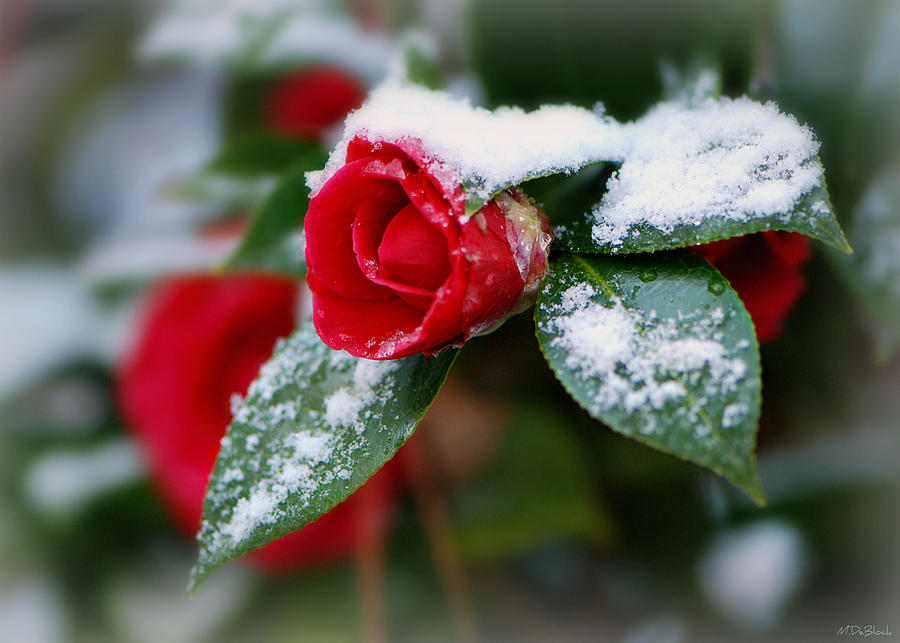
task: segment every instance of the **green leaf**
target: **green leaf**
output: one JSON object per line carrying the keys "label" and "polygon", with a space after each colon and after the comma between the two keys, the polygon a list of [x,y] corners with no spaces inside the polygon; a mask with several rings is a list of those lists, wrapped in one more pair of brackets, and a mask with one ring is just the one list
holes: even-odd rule
{"label": "green leaf", "polygon": [[224,264],[225,269],[253,269],[270,270],[295,275],[302,275],[304,271],[304,261],[301,244],[298,238],[309,203],[305,172],[321,167],[324,163],[324,156],[302,160],[290,168],[281,179],[274,190],[255,213],[241,242]]}
{"label": "green leaf", "polygon": [[751,321],[741,301],[722,276],[704,260],[689,251],[669,254],[622,258],[563,254],[547,274],[535,313],[538,340],[548,362],[566,389],[591,415],[621,433],[657,449],[711,469],[732,481],[760,503],[764,499],[755,466],[755,437],[759,414],[761,385],[758,346]]}
{"label": "green leaf", "polygon": [[405,66],[405,80],[432,89],[438,89],[444,86],[444,77],[434,52],[430,50],[433,44],[429,42],[421,43],[417,37],[408,36],[402,44],[402,53]]}
{"label": "green leaf", "polygon": [[[603,159],[586,163],[575,161],[568,165],[542,165],[538,163],[521,176],[521,180],[517,179],[517,183],[533,182],[552,178],[563,174],[567,176],[589,172],[592,168],[603,165]],[[503,190],[514,186],[512,182],[507,182],[500,188],[489,193],[485,192],[486,188],[484,180],[476,178],[469,178],[463,181],[463,189],[466,195],[465,210],[465,215],[472,215],[476,213]]]}
{"label": "green leaf", "polygon": [[[634,253],[651,252],[692,246],[722,239],[771,230],[798,232],[827,243],[845,253],[853,252],[834,215],[827,190],[822,182],[799,199],[788,213],[756,216],[749,212],[742,213],[743,218],[731,218],[718,213],[712,213],[689,222],[675,224],[670,227],[657,226],[635,213],[631,224],[624,230],[613,235],[607,233],[613,227],[605,223],[601,214],[592,213],[555,228],[555,247],[582,253]],[[665,201],[659,201],[660,211],[665,212]],[[821,168],[819,160],[815,159],[814,164]]]}
{"label": "green leaf", "polygon": [[552,539],[575,538],[597,544],[608,543],[612,534],[612,523],[600,506],[594,492],[589,459],[562,416],[555,414],[540,406],[526,405],[519,409],[506,430],[494,458],[487,467],[453,494],[451,507],[453,528],[462,553],[468,558],[491,558],[516,554]]}
{"label": "green leaf", "polygon": [[276,180],[271,176],[262,176],[254,177],[217,174],[202,171],[191,175],[178,178],[163,185],[162,192],[164,197],[175,201],[202,204],[208,206],[216,206],[223,210],[245,211],[259,203],[273,188]]}
{"label": "green leaf", "polygon": [[883,360],[889,359],[900,344],[900,164],[890,168],[874,180],[865,191],[855,211],[848,233],[856,250],[853,256],[834,255],[833,260],[844,278],[862,302],[876,345],[876,357]]}
{"label": "green leaf", "polygon": [[231,143],[207,164],[205,171],[216,174],[224,174],[236,176],[263,176],[280,174],[292,166],[304,163],[308,165],[321,167],[327,157],[323,150],[315,143],[257,132],[243,137]]}
{"label": "green leaf", "polygon": [[330,349],[320,341],[311,323],[306,323],[286,340],[281,341],[249,390],[224,439],[205,500],[198,563],[192,572],[191,589],[197,586],[213,569],[230,560],[269,543],[308,524],[344,500],[382,466],[408,438],[439,390],[454,360],[456,351],[448,351],[430,359],[420,355],[398,360],[380,362],[361,359]]}
{"label": "green leaf", "polygon": [[833,213],[818,152],[819,145],[810,129],[782,112],[772,103],[761,104],[744,97],[739,99],[703,97],[703,91],[697,96],[659,103],[642,118],[622,126],[620,134],[626,143],[620,168],[609,178],[604,196],[581,217],[556,227],[558,245],[573,252],[619,253],[651,252],[695,245],[766,230],[797,231],[830,244],[846,253],[851,251]]}
{"label": "green leaf", "polygon": [[594,231],[597,221],[593,216],[575,220],[556,231],[556,246],[573,252],[592,253],[638,253],[674,249],[712,242],[722,239],[771,230],[798,232],[827,243],[845,253],[853,252],[834,215],[826,188],[821,185],[799,199],[794,208],[786,215],[774,215],[736,220],[714,215],[704,218],[699,224],[687,223],[673,226],[671,230],[660,229],[644,221],[630,226],[626,237],[618,244],[610,241],[598,242],[594,237]]}

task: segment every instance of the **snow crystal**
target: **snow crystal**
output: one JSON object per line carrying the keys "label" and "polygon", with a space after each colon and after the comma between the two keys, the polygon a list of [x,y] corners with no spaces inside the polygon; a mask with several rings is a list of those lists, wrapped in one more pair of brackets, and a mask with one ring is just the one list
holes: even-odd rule
{"label": "snow crystal", "polygon": [[299,458],[317,463],[326,461],[331,454],[332,448],[329,434],[322,434],[316,435],[305,432],[291,435],[288,442],[294,449],[294,454]]}
{"label": "snow crystal", "polygon": [[468,99],[453,97],[446,93],[414,86],[389,83],[373,90],[365,105],[348,116],[343,138],[332,154],[323,173],[310,173],[308,180],[313,194],[344,164],[348,141],[358,136],[374,142],[384,140],[419,139],[436,161],[428,170],[451,191],[462,182],[472,186],[479,198],[486,200],[499,190],[549,172],[573,171],[601,159],[621,158],[623,142],[619,125],[597,113],[569,105],[546,106],[529,113],[514,107],[502,107],[492,111],[473,106]]}
{"label": "snow crystal", "polygon": [[789,215],[798,199],[823,183],[821,166],[813,161],[819,146],[810,130],[790,116],[782,114],[773,103],[759,104],[745,97],[737,99],[708,99],[692,107],[682,102],[661,103],[638,121],[625,126],[630,145],[621,168],[610,180],[601,203],[594,208],[592,236],[597,243],[618,246],[639,226],[649,226],[668,233],[681,225],[695,226],[712,217],[741,221],[772,215]]}
{"label": "snow crystal", "polygon": [[[583,379],[599,379],[599,386],[589,404],[589,411],[596,413],[616,406],[630,413],[639,412],[648,407],[659,411],[670,401],[688,396],[688,389],[704,382],[703,396],[695,402],[701,405],[719,391],[733,392],[746,372],[747,366],[741,358],[731,356],[721,341],[721,334],[710,329],[719,323],[710,319],[694,319],[692,315],[679,314],[680,322],[689,321],[694,336],[683,337],[684,332],[672,318],[661,319],[626,308],[618,297],[612,297],[609,306],[593,301],[596,292],[589,284],[577,284],[563,292],[556,316],[550,323],[558,335],[550,344],[566,352],[566,368],[577,371]],[[730,411],[729,422],[737,422],[741,417],[737,407]],[[644,431],[653,432],[656,423],[647,415]]]}
{"label": "snow crystal", "polygon": [[375,385],[382,381],[384,377],[396,370],[398,364],[393,361],[379,361],[360,359],[354,368],[351,386],[339,389],[325,399],[325,421],[334,426],[354,427],[357,431],[361,431],[363,427],[363,418],[360,413],[377,399]]}
{"label": "snow crystal", "polygon": [[743,417],[747,412],[746,405],[739,403],[733,403],[728,405],[724,409],[722,419],[722,424],[723,428],[730,428],[738,424]]}
{"label": "snow crystal", "polygon": [[348,426],[353,424],[362,409],[366,404],[366,400],[354,396],[352,390],[348,388],[344,388],[337,391],[325,399],[326,412],[325,419],[330,425],[337,425]]}
{"label": "snow crystal", "polygon": [[243,396],[237,393],[232,393],[229,399],[229,406],[232,417],[236,415],[244,405],[244,401]]}
{"label": "snow crystal", "polygon": [[[246,498],[240,498],[234,510],[230,522],[222,528],[222,533],[226,534],[234,541],[244,540],[251,532],[254,527],[272,515],[279,502],[287,496],[286,489],[284,494],[276,493],[258,487]],[[278,490],[285,489],[281,486]]]}
{"label": "snow crystal", "polygon": [[227,469],[222,475],[222,479],[224,483],[228,484],[237,481],[241,481],[245,478],[244,473],[241,469],[237,468]]}

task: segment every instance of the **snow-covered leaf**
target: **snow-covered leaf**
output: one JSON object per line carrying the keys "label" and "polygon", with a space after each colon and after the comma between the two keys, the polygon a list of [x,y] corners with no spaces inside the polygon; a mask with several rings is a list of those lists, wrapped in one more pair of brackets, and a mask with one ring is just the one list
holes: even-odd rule
{"label": "snow-covered leaf", "polygon": [[876,178],[864,193],[856,210],[848,233],[856,251],[852,257],[836,256],[835,260],[843,274],[862,301],[874,332],[878,351],[881,357],[889,357],[900,343],[900,166],[895,166]]}
{"label": "snow-covered leaf", "polygon": [[570,174],[600,162],[622,162],[620,169],[610,178],[604,198],[582,219],[556,229],[560,246],[578,252],[641,252],[681,247],[768,229],[793,230],[818,238],[846,251],[850,250],[831,210],[817,153],[819,146],[811,131],[771,103],[761,104],[747,98],[729,99],[677,100],[659,104],[637,122],[621,124],[599,113],[568,105],[548,105],[530,113],[508,106],[489,111],[439,91],[401,84],[386,84],[373,91],[368,101],[347,119],[343,138],[331,154],[324,171],[309,176],[313,194],[345,163],[347,143],[356,136],[376,141],[418,140],[432,160],[427,169],[451,194],[461,184],[466,192],[466,212],[473,213],[501,189],[553,174]]}
{"label": "snow-covered leaf", "polygon": [[552,267],[544,283],[535,314],[539,343],[554,371],[570,394],[592,415],[615,430],[655,448],[709,468],[731,480],[759,502],[763,498],[755,467],[755,437],[759,413],[761,384],[758,348],[751,319],[734,291],[715,269],[693,253],[677,253],[624,258],[563,254]]}
{"label": "snow-covered leaf", "polygon": [[271,542],[310,523],[345,499],[391,458],[410,435],[439,390],[455,358],[455,351],[447,351],[432,359],[419,355],[392,361],[369,361],[330,349],[321,342],[310,322],[281,343],[249,389],[247,399],[237,410],[222,445],[205,500],[198,564],[193,571],[191,583],[194,587],[220,564]]}
{"label": "snow-covered leaf", "polygon": [[333,63],[373,81],[384,76],[393,47],[389,39],[384,35],[363,30],[352,21],[351,16],[330,0],[206,0],[173,0],[156,18],[139,43],[139,55],[148,61],[174,60],[203,65],[229,65],[247,69],[291,68],[310,63]]}
{"label": "snow-covered leaf", "polygon": [[746,99],[708,99],[694,105],[686,101],[663,102],[638,121],[626,126],[631,145],[620,168],[609,180],[605,196],[585,217],[556,230],[558,245],[576,252],[635,253],[683,247],[766,230],[798,231],[847,252],[851,250],[834,216],[824,182],[823,169],[817,155],[819,145],[809,129],[778,110],[773,103],[762,104]]}

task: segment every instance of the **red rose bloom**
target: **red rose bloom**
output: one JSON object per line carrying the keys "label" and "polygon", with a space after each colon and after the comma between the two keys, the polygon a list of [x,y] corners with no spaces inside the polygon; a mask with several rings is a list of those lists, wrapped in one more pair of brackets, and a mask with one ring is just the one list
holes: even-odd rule
{"label": "red rose bloom", "polygon": [[278,81],[266,96],[263,106],[263,120],[272,131],[288,136],[317,141],[325,131],[336,125],[352,110],[360,106],[365,96],[365,89],[354,77],[337,68],[317,67],[292,74]]}
{"label": "red rose bloom", "polygon": [[694,251],[701,255],[717,268],[729,281],[747,307],[755,325],[758,339],[762,344],[777,337],[788,314],[803,290],[805,283],[800,270],[812,255],[808,237],[795,233],[767,231],[757,234],[723,240],[695,247]]}
{"label": "red rose bloom", "polygon": [[[272,276],[194,276],[173,278],[160,285],[151,297],[135,348],[118,375],[117,389],[121,411],[146,455],[151,475],[178,526],[192,537],[200,527],[204,494],[218,453],[220,442],[231,420],[230,399],[233,394],[243,394],[273,350],[276,340],[294,329],[299,292],[296,282]],[[382,535],[388,524],[387,510],[394,493],[393,475],[388,466],[343,503],[314,523],[251,554],[255,563],[275,570],[348,555]]]}
{"label": "red rose bloom", "polygon": [[518,189],[506,190],[470,218],[464,216],[465,195],[460,185],[448,191],[446,175],[440,182],[428,168],[436,165],[416,140],[372,143],[359,137],[350,140],[344,165],[329,178],[311,200],[305,219],[307,278],[313,297],[313,322],[325,344],[370,359],[393,359],[421,352],[430,354],[492,329],[510,315],[532,304],[546,269],[549,223],[545,215]]}

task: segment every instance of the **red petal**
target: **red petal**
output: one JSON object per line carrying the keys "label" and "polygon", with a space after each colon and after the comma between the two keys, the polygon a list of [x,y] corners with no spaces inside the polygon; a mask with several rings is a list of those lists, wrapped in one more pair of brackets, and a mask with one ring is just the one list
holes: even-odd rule
{"label": "red petal", "polygon": [[384,299],[392,296],[389,290],[370,281],[361,271],[353,245],[353,224],[362,205],[377,208],[377,219],[389,218],[408,204],[408,198],[395,180],[369,178],[361,175],[367,161],[361,160],[346,165],[336,172],[311,201],[305,218],[306,256],[309,271],[321,282],[325,284],[335,293],[357,299]]}
{"label": "red petal", "polygon": [[525,285],[506,237],[505,216],[492,201],[462,227],[461,245],[469,264],[469,283],[463,303],[463,325],[467,336],[484,330],[484,326],[500,320],[514,307]]}
{"label": "red petal", "polygon": [[392,281],[414,286],[425,290],[434,291],[447,280],[450,270],[449,258],[445,240],[442,234],[424,218],[414,205],[410,204],[393,218],[384,231],[378,250],[378,257],[381,276]]}
{"label": "red petal", "polygon": [[419,340],[418,328],[423,318],[422,312],[396,296],[381,300],[355,300],[339,296],[317,287],[313,292],[313,321],[320,337],[328,346],[340,350],[345,350],[356,356],[371,359],[388,359],[400,356],[394,354],[396,346]]}
{"label": "red petal", "polygon": [[356,256],[357,264],[365,276],[370,280],[376,279],[379,275],[379,265],[378,248],[388,225],[395,216],[393,212],[379,208],[370,203],[364,203],[360,207],[354,220],[352,231],[352,247]]}
{"label": "red petal", "polygon": [[348,162],[364,158],[381,157],[388,157],[408,159],[425,175],[453,214],[460,216],[464,215],[466,195],[461,185],[461,179],[453,170],[435,162],[434,158],[426,151],[420,140],[412,138],[405,138],[389,143],[383,141],[373,142],[357,136],[348,145],[346,160]]}

